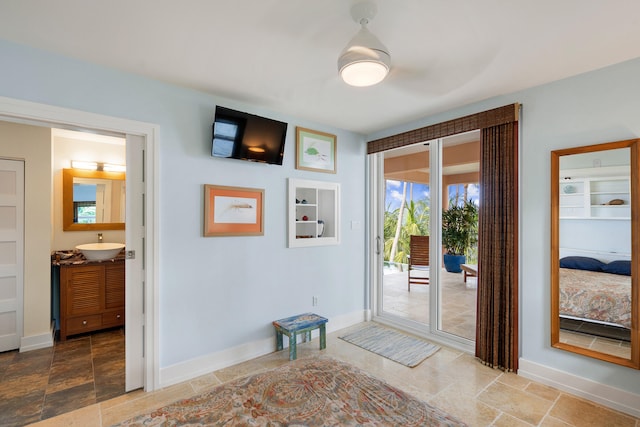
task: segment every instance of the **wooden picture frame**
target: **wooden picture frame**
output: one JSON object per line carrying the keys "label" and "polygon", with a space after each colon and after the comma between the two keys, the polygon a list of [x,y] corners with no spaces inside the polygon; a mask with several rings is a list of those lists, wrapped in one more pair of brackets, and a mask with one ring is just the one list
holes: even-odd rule
{"label": "wooden picture frame", "polygon": [[335,135],[300,127],[296,127],[296,169],[328,173],[336,173],[337,153],[337,143]]}
{"label": "wooden picture frame", "polygon": [[204,184],[204,237],[229,236],[253,236],[264,235],[264,189],[223,186]]}

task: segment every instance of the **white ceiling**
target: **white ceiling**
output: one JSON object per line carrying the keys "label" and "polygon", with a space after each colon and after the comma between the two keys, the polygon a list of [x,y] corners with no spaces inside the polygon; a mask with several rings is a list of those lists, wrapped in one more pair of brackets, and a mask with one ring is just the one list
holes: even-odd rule
{"label": "white ceiling", "polygon": [[120,0],[98,1],[76,0],[1,0],[0,5],[0,38],[9,40],[210,93],[244,103],[365,134],[498,95],[504,94],[635,58],[640,57],[640,0],[377,0],[378,13],[368,27],[391,51],[392,72],[387,79],[377,86],[366,88],[349,87],[338,78],[337,57],[359,27],[350,17],[351,0]]}

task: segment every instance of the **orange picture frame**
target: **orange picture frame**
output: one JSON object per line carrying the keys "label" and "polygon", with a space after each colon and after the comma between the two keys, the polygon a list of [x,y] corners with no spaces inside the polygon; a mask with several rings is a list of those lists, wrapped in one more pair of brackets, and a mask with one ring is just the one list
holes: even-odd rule
{"label": "orange picture frame", "polygon": [[253,236],[264,235],[264,189],[223,186],[204,184],[204,237],[229,236]]}

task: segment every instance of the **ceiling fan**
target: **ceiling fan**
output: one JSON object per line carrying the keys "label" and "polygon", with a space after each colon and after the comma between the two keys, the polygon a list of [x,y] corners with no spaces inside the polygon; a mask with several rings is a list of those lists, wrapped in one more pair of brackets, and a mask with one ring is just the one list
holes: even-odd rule
{"label": "ceiling fan", "polygon": [[375,2],[366,0],[354,4],[351,9],[351,16],[361,27],[357,34],[352,38],[342,51],[338,59],[338,70],[343,80],[349,85],[361,87],[374,85],[382,81],[388,75],[391,65],[391,60],[389,52],[385,45],[373,34],[368,30],[367,26],[377,13],[377,8]]}
{"label": "ceiling fan", "polygon": [[[480,50],[472,57],[466,56],[457,57],[455,51],[444,57],[430,59],[428,67],[418,69],[396,63],[391,67],[391,56],[390,51],[367,27],[377,14],[378,9],[374,0],[362,0],[353,4],[350,11],[352,19],[362,27],[347,44],[340,54],[337,61],[339,73],[343,81],[352,86],[361,87],[373,86],[387,79],[385,86],[418,96],[441,96],[462,86],[480,74],[483,69],[488,66],[495,54]],[[420,45],[416,44],[416,55],[420,55]]]}

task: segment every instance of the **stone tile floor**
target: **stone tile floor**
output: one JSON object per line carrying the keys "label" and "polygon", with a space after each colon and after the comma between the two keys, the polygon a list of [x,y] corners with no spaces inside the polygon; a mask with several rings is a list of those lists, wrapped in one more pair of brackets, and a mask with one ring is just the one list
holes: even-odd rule
{"label": "stone tile floor", "polygon": [[0,426],[21,426],[72,411],[114,398],[125,393],[125,357],[124,334],[121,328],[88,335],[73,337],[63,342],[56,342],[54,347],[21,353],[14,351],[0,353]]}
{"label": "stone tile floor", "polygon": [[[577,331],[565,329],[560,330],[560,342],[569,344],[628,359],[631,359],[631,345],[628,330],[622,330],[622,328],[605,327],[598,325],[589,324],[586,322],[578,322],[582,324]],[[564,322],[569,322],[565,319],[561,319],[560,324],[562,329]],[[625,335],[623,339],[616,339],[616,335]],[[608,337],[598,335],[609,335]]]}
{"label": "stone tile floor", "polygon": [[[619,426],[640,427],[640,420],[511,373],[504,373],[484,366],[472,356],[463,352],[445,347],[414,368],[408,368],[348,343],[338,338],[342,334],[362,325],[356,325],[350,328],[327,334],[327,350],[319,350],[317,338],[298,345],[298,358],[331,357],[354,365],[421,399],[454,415],[471,426],[548,426]],[[189,397],[228,381],[288,363],[288,350],[285,349],[195,378],[191,380],[148,393],[136,391],[82,408],[38,423],[38,427],[59,426],[75,426],[92,427],[109,426],[180,399]]]}

